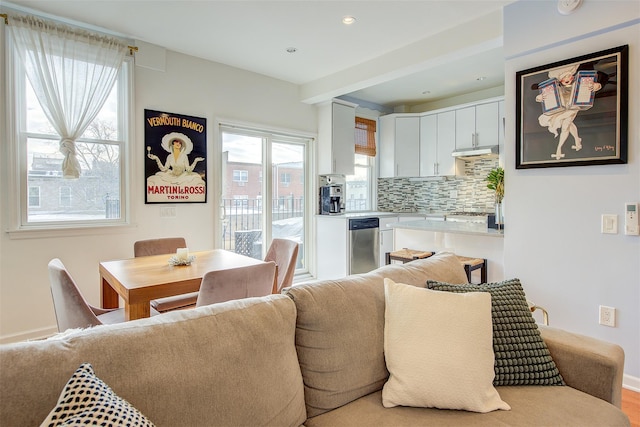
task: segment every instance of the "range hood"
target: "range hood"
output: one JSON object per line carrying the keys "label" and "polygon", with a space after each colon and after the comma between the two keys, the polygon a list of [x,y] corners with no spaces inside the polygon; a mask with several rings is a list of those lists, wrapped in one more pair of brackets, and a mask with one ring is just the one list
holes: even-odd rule
{"label": "range hood", "polygon": [[496,157],[499,153],[499,145],[493,145],[491,146],[483,146],[472,148],[457,149],[452,152],[452,156],[458,158],[464,159],[484,156],[485,157]]}

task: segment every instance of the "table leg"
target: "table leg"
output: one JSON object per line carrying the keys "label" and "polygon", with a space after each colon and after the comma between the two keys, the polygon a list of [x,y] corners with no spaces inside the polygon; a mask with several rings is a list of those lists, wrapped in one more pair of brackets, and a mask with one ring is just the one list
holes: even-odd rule
{"label": "table leg", "polygon": [[101,279],[101,304],[102,308],[119,308],[119,298],[117,292],[111,286],[107,280],[103,276]]}
{"label": "table leg", "polygon": [[150,301],[145,301],[147,302],[143,302],[131,304],[125,304],[125,320],[133,320],[141,318],[146,318],[150,317]]}

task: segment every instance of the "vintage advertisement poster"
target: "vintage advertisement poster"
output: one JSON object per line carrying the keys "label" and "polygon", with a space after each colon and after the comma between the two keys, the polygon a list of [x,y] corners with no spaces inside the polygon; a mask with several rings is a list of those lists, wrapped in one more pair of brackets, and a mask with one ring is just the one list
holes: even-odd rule
{"label": "vintage advertisement poster", "polygon": [[145,142],[146,150],[145,155],[146,203],[206,203],[206,119],[145,109]]}

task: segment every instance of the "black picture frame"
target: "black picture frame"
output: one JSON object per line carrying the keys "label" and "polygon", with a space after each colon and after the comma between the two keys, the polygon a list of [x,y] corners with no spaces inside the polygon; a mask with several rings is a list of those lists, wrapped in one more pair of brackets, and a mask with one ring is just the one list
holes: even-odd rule
{"label": "black picture frame", "polygon": [[516,72],[516,169],[617,164],[627,164],[628,138],[628,44],[613,48]]}
{"label": "black picture frame", "polygon": [[145,150],[144,154],[145,182],[145,204],[166,203],[174,204],[181,203],[207,203],[207,133],[206,118],[197,117],[160,111],[144,109],[145,125]]}

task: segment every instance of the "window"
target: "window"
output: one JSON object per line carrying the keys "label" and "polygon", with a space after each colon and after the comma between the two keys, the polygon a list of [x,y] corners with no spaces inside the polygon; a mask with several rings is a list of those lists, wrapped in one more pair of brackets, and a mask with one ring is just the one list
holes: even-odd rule
{"label": "window", "polygon": [[239,207],[248,207],[248,195],[235,195],[234,194],[233,199],[234,206]]}
{"label": "window", "polygon": [[243,185],[248,182],[248,171],[246,170],[233,170],[233,181],[239,183],[239,185]]}
{"label": "window", "polygon": [[71,188],[69,187],[59,187],[59,206],[62,207],[70,207],[71,205]]}
{"label": "window", "polygon": [[28,192],[28,206],[31,207],[35,208],[40,207],[40,187],[38,186],[30,186]]}
{"label": "window", "polygon": [[376,131],[376,121],[359,117],[356,117],[355,146],[354,174],[346,176],[346,194],[349,196],[345,202],[345,211],[365,211],[373,209],[373,193],[375,186],[373,182],[375,176],[373,172],[374,168],[374,161],[376,154],[376,145],[375,141]]}
{"label": "window", "polygon": [[281,183],[284,187],[288,187],[291,182],[291,174],[289,173],[281,173]]}
{"label": "window", "polygon": [[[124,224],[127,220],[123,195],[127,194],[126,187],[127,143],[130,139],[129,116],[131,101],[131,77],[132,63],[130,58],[125,59],[118,73],[117,80],[100,112],[74,144],[81,170],[79,179],[67,179],[63,177],[62,168],[64,157],[60,152],[60,138],[49,121],[35,94],[24,67],[15,51],[18,45],[12,43],[11,37],[7,34],[9,48],[6,50],[11,70],[7,75],[7,87],[11,90],[9,98],[15,132],[8,136],[12,145],[13,161],[9,160],[9,168],[16,181],[17,203],[13,212],[14,229],[45,228],[61,228]],[[63,58],[49,54],[50,62],[61,62]]]}
{"label": "window", "polygon": [[350,175],[346,176],[346,194],[349,196],[345,202],[345,211],[367,211],[372,209],[372,191],[373,187],[372,183],[373,175],[373,158],[356,153],[355,158],[354,175]]}

